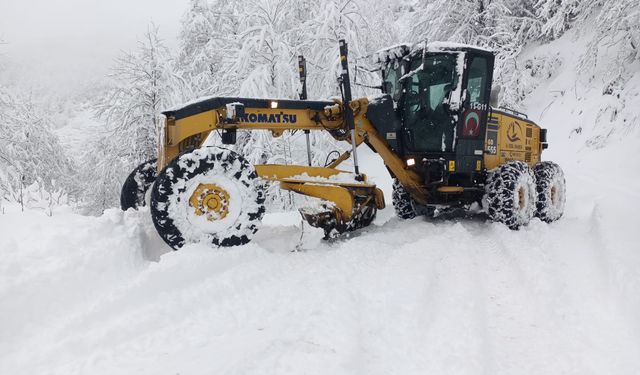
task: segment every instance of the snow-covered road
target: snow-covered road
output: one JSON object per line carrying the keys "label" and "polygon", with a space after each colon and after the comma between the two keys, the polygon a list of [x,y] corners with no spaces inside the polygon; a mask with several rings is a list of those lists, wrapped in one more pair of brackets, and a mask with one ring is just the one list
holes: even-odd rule
{"label": "snow-covered road", "polygon": [[[518,232],[499,225],[476,220],[430,222],[420,219],[401,223],[388,209],[382,212],[374,225],[349,238],[328,243],[320,240],[320,232],[306,229],[302,252],[293,252],[300,237],[299,220],[296,213],[269,214],[257,238],[245,247],[217,250],[194,244],[178,252],[169,252],[155,232],[146,212],[111,210],[98,219],[60,211],[51,218],[37,212],[0,214],[0,374],[428,374],[639,374],[640,370],[640,248],[637,244],[638,182],[622,184],[614,168],[598,168],[596,151],[580,162],[565,161],[569,188],[566,216],[551,226],[536,220]],[[382,174],[376,176],[380,185],[389,186]],[[607,179],[594,178],[606,170]]]}

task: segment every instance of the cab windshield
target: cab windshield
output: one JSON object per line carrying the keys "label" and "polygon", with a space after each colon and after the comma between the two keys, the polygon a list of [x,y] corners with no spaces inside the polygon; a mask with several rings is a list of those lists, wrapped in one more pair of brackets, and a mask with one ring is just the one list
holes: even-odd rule
{"label": "cab windshield", "polygon": [[410,76],[402,80],[404,94],[402,103],[403,117],[405,130],[405,143],[410,151],[419,152],[448,152],[453,151],[453,143],[455,123],[452,117],[446,108],[445,99],[449,100],[449,94],[456,88],[458,77],[456,70],[456,54],[434,54],[426,56],[424,68],[420,69],[423,62],[422,56],[417,56],[412,59],[409,66]]}

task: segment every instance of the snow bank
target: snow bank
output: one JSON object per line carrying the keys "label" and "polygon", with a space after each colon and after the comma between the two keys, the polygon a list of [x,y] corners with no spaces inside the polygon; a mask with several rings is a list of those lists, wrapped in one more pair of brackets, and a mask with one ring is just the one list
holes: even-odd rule
{"label": "snow bank", "polygon": [[42,373],[44,368],[37,371],[32,367],[25,367],[31,356],[30,352],[38,348],[45,351],[53,350],[54,344],[47,341],[65,331],[65,327],[70,321],[82,319],[83,314],[109,301],[117,290],[148,266],[150,261],[158,260],[164,246],[143,212],[109,210],[99,218],[81,216],[68,212],[56,212],[50,217],[41,212],[34,211],[10,213],[0,216],[0,295],[7,303],[0,304],[0,350],[3,354],[0,366],[0,373]]}
{"label": "snow bank", "polygon": [[587,146],[591,150],[609,146],[618,147],[618,143],[632,139],[636,146],[640,141],[640,112],[636,104],[640,98],[640,61],[631,62],[619,57],[621,45],[614,45],[602,48],[596,54],[589,46],[590,34],[581,36],[572,30],[559,39],[546,44],[528,49],[519,59],[521,65],[525,68],[523,76],[524,82],[529,89],[524,105],[532,117],[551,130],[549,134],[554,139],[570,139],[569,145],[573,147]]}

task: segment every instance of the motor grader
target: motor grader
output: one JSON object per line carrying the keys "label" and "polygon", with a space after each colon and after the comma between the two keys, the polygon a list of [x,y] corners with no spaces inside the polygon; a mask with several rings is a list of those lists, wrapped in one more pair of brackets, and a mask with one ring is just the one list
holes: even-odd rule
{"label": "motor grader", "polygon": [[[330,101],[306,100],[306,68],[302,56],[299,65],[303,94],[300,100],[213,97],[200,100],[164,112],[165,121],[159,144],[158,159],[143,164],[133,171],[123,186],[121,204],[123,209],[144,205],[146,192],[150,190],[150,211],[156,228],[163,239],[176,250],[187,243],[203,241],[219,246],[233,246],[249,242],[265,212],[265,182],[278,182],[280,188],[315,198],[315,204],[300,209],[301,215],[310,225],[324,229],[326,238],[370,225],[378,210],[385,208],[384,193],[359,170],[357,147],[363,143],[380,156],[393,179],[393,204],[398,218],[407,219],[420,215],[433,216],[457,210],[485,212],[489,219],[516,229],[527,224],[535,215],[547,223],[559,219],[564,209],[565,182],[562,170],[554,163],[541,161],[541,153],[547,146],[546,132],[523,114],[499,107],[491,102],[494,55],[491,51],[467,45],[440,43],[395,46],[376,53],[374,59],[381,73],[381,94],[373,97],[352,99],[349,73],[347,44],[340,40],[341,75],[338,79],[343,97]],[[224,146],[236,143],[237,130],[267,129],[276,137],[287,131],[325,131],[337,140],[350,143],[350,149],[325,166],[299,165],[251,164],[241,155]],[[223,147],[206,147],[203,143],[212,132],[220,133]],[[338,169],[339,164],[352,157],[354,171]]]}

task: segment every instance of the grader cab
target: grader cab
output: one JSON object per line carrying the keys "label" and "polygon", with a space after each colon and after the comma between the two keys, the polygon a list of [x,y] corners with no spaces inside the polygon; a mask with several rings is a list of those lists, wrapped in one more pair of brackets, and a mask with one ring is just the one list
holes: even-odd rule
{"label": "grader cab", "polygon": [[[527,224],[534,215],[549,223],[561,217],[564,205],[565,186],[562,171],[555,163],[539,161],[546,144],[546,131],[518,112],[490,107],[494,55],[489,51],[466,45],[434,43],[413,46],[403,45],[377,52],[374,58],[382,73],[381,95],[369,98],[351,99],[347,44],[340,40],[342,101],[304,101],[306,68],[302,58],[300,66],[303,100],[287,100],[215,97],[201,100],[164,112],[166,120],[157,160],[145,163],[132,172],[122,189],[122,209],[143,205],[146,191],[151,188],[151,213],[155,226],[164,240],[176,250],[189,242],[204,241],[223,247],[248,243],[265,211],[264,181],[278,182],[281,188],[318,199],[316,204],[299,209],[302,216],[312,226],[323,228],[327,237],[367,226],[372,222],[378,209],[385,208],[384,194],[359,171],[357,149],[363,142],[380,156],[394,180],[393,206],[401,219],[456,210],[468,211],[472,207],[481,208],[491,220],[501,222],[514,229]],[[269,129],[275,137],[286,131],[325,131],[336,139],[350,143],[351,148],[326,166],[296,165],[251,165],[240,155],[226,147],[201,147],[211,132],[220,132],[223,144],[235,144],[237,131]],[[338,170],[339,163],[353,157],[354,171]]]}

